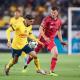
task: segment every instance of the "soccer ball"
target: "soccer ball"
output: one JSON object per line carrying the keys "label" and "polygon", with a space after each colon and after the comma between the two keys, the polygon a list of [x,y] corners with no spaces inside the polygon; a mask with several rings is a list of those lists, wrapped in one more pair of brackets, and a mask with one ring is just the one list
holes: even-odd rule
{"label": "soccer ball", "polygon": [[34,41],[30,41],[29,43],[29,47],[34,49],[35,48],[37,47],[38,43]]}

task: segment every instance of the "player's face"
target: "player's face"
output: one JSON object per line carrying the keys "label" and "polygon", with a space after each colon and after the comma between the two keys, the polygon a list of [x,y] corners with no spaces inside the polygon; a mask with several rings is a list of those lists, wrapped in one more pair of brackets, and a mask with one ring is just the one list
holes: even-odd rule
{"label": "player's face", "polygon": [[54,10],[51,10],[51,16],[54,18],[58,17],[58,11],[56,10],[52,11]]}
{"label": "player's face", "polygon": [[21,13],[17,11],[15,13],[15,17],[17,18],[21,16]]}
{"label": "player's face", "polygon": [[28,20],[27,18],[26,20],[26,24],[31,25],[34,23],[34,19]]}

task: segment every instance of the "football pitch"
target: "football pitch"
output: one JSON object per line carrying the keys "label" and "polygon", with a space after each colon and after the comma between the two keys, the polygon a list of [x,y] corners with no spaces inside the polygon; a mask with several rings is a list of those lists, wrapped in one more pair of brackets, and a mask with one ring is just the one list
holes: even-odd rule
{"label": "football pitch", "polygon": [[[31,62],[27,69],[27,72],[26,73],[22,73],[23,66],[24,64],[23,57],[20,57],[19,60],[18,64],[17,64],[12,68],[11,69],[10,74],[9,76],[5,76],[4,71],[4,67],[7,62],[8,64],[9,59],[10,61],[11,55],[12,54],[2,53],[0,55],[0,80],[80,80],[80,66],[79,68],[80,62],[80,55],[70,55],[72,56],[65,55],[63,54],[59,55],[58,63],[56,68],[55,71],[59,76],[55,77],[54,76],[44,75],[38,74],[36,73],[33,61]],[[40,60],[41,66],[43,69],[48,70],[49,70],[49,66],[51,58],[51,55],[49,54],[39,54],[38,56]]]}

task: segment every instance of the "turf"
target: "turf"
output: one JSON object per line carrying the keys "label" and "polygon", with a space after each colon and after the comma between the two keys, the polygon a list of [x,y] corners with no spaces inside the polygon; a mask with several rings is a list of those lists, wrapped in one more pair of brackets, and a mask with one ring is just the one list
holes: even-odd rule
{"label": "turf", "polygon": [[[33,61],[31,63],[28,67],[27,71],[26,73],[22,73],[21,71],[23,68],[24,62],[22,57],[19,58],[19,60],[18,64],[17,64],[11,69],[10,74],[9,76],[5,76],[4,71],[4,67],[6,63],[8,63],[9,60],[11,56],[11,54],[6,54],[2,53],[1,55],[0,53],[0,80],[80,80],[80,67],[79,69],[80,61],[80,56],[78,55],[70,55],[72,56],[64,55],[59,55],[58,63],[56,68],[55,71],[59,76],[57,77],[52,76],[42,75],[36,73]],[[43,69],[48,70],[49,70],[49,67],[51,56],[50,54],[39,54],[38,56],[40,60],[41,66]]]}

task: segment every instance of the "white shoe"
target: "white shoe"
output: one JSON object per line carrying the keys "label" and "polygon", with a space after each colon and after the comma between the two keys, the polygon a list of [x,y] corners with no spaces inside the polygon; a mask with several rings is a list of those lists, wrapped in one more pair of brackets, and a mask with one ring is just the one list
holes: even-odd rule
{"label": "white shoe", "polygon": [[37,70],[36,72],[41,74],[46,75],[46,72],[43,70]]}

